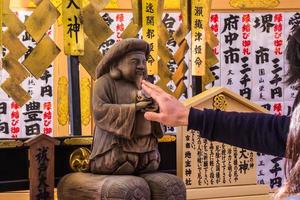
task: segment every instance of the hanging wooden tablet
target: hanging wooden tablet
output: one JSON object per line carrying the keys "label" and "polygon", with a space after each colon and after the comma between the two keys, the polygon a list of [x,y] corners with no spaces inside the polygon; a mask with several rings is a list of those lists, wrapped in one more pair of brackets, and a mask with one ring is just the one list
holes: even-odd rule
{"label": "hanging wooden tablet", "polygon": [[28,56],[22,63],[30,72],[36,79],[40,78],[44,72],[60,52],[60,50],[53,41],[48,35],[45,35],[42,40],[38,43],[31,53]]}
{"label": "hanging wooden tablet", "polygon": [[31,97],[20,85],[18,85],[11,77],[7,79],[1,84],[1,87],[6,93],[7,94],[21,107],[28,101],[32,98]]}
{"label": "hanging wooden tablet", "polygon": [[205,52],[206,45],[205,47],[206,39],[206,34],[205,30],[208,28],[209,10],[211,2],[211,0],[192,0],[191,7],[191,41],[191,59],[192,75],[195,76],[201,76],[205,75],[205,65],[206,51]]}
{"label": "hanging wooden tablet", "polygon": [[89,38],[94,45],[98,47],[99,46],[109,38],[113,33],[113,32],[109,27],[104,20],[99,14],[96,9],[91,5],[93,4],[88,4],[83,10],[82,14],[84,21],[83,19],[83,24],[84,32]]}
{"label": "hanging wooden tablet", "polygon": [[147,60],[147,64],[148,74],[150,75],[154,75],[158,73],[158,11],[158,0],[143,0],[142,3],[142,9],[143,15],[142,13],[143,25],[143,39],[150,44],[150,53]]}
{"label": "hanging wooden tablet", "polygon": [[84,53],[84,35],[82,17],[82,0],[63,0],[62,7],[63,23],[64,45],[64,52],[66,55],[70,55],[74,56],[83,55]]}
{"label": "hanging wooden tablet", "polygon": [[10,56],[16,59],[18,59],[26,53],[28,49],[27,49],[14,33],[9,29],[3,33],[2,39],[2,43],[9,51]]}
{"label": "hanging wooden tablet", "polygon": [[95,72],[96,68],[101,60],[103,56],[95,45],[89,38],[85,38],[84,50],[85,54],[81,56],[79,56],[79,60],[81,64],[93,79],[94,80],[96,80],[96,76]]}
{"label": "hanging wooden tablet", "polygon": [[51,26],[51,25],[55,23],[56,19],[58,18],[60,14],[53,4],[48,0],[43,0],[36,8],[32,14],[28,17],[24,24],[26,28],[26,30],[32,37],[36,42],[39,42],[47,31]]}
{"label": "hanging wooden tablet", "polygon": [[3,68],[9,73],[11,77],[13,77],[16,83],[17,84],[21,84],[26,78],[30,76],[29,72],[14,58],[11,55],[10,57],[11,53],[10,53],[4,57],[3,60]]}
{"label": "hanging wooden tablet", "polygon": [[24,25],[15,14],[10,10],[8,6],[9,4],[9,0],[2,0],[4,1],[3,18],[3,22],[8,28],[11,32],[12,33],[17,36],[23,31],[25,30],[25,26]]}

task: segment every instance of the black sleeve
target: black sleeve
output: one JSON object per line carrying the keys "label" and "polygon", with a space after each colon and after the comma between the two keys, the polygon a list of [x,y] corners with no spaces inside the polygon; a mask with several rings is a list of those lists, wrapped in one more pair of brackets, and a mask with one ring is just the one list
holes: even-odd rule
{"label": "black sleeve", "polygon": [[203,111],[192,108],[190,110],[188,122],[188,130],[192,129],[199,131],[202,137],[212,141],[216,141],[221,142],[254,151],[272,155],[284,157],[287,138],[289,128],[290,118],[286,116],[279,116],[262,113],[249,113],[227,112],[216,110],[204,109]]}

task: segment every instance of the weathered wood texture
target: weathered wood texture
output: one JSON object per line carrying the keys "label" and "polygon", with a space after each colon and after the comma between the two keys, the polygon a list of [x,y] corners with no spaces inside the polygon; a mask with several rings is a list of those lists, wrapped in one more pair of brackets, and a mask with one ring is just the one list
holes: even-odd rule
{"label": "weathered wood texture", "polygon": [[57,192],[59,200],[98,200],[102,199],[104,200],[108,199],[139,200],[163,200],[161,199],[169,200],[186,200],[186,192],[184,184],[177,176],[165,173],[158,173],[144,174],[139,176],[123,175],[115,176],[117,175],[97,175],[89,173],[75,173],[69,174],[62,178],[58,186]]}

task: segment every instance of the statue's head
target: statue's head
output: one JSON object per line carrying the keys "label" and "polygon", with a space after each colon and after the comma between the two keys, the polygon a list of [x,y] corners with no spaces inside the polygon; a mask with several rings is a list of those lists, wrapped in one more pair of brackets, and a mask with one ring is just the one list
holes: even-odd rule
{"label": "statue's head", "polygon": [[115,44],[105,55],[97,67],[96,72],[96,77],[98,78],[107,73],[114,79],[118,80],[119,79],[125,79],[125,80],[136,84],[139,89],[140,81],[147,76],[146,59],[148,57],[150,48],[149,44],[143,40],[139,39],[131,38],[129,39],[125,39]]}

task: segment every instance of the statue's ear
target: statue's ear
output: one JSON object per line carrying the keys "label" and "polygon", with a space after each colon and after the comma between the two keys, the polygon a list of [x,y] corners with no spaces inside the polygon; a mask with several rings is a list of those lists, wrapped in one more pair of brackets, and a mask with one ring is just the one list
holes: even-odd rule
{"label": "statue's ear", "polygon": [[112,78],[116,80],[120,79],[122,74],[121,73],[121,72],[118,68],[117,66],[113,66],[110,68],[110,72],[109,73],[111,77]]}

